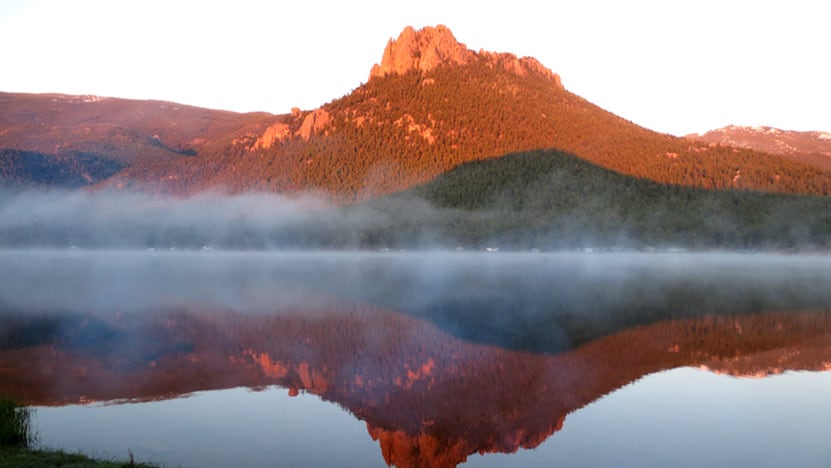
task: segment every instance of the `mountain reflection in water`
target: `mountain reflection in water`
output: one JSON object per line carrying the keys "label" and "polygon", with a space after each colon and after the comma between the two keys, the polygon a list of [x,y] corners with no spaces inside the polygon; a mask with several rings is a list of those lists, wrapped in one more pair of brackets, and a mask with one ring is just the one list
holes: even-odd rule
{"label": "mountain reflection in water", "polygon": [[[568,414],[641,377],[667,369],[694,365],[730,375],[760,377],[789,370],[828,370],[831,366],[831,301],[831,260],[823,257],[652,255],[577,256],[561,254],[532,256],[442,255],[301,254],[247,255],[5,253],[0,261],[20,274],[0,287],[0,391],[34,405],[58,405],[91,401],[164,399],[202,390],[280,385],[293,395],[303,391],[339,405],[367,424],[369,435],[379,442],[385,462],[399,466],[455,466],[474,453],[509,452],[537,446],[561,428]],[[43,292],[35,283],[52,285],[64,295]]]}

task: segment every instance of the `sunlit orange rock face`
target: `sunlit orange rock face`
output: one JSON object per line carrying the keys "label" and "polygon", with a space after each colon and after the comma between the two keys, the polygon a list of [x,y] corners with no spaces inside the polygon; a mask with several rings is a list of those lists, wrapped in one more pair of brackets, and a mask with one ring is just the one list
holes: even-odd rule
{"label": "sunlit orange rock face", "polygon": [[403,74],[411,70],[429,71],[442,64],[465,65],[473,58],[473,52],[457,41],[451,31],[443,25],[435,27],[427,27],[417,31],[409,26],[404,29],[396,40],[390,40],[385,48],[381,63],[374,66],[371,71],[370,77],[381,76],[388,74]]}
{"label": "sunlit orange rock face", "polygon": [[477,53],[467,48],[465,44],[458,42],[448,27],[442,25],[415,30],[412,26],[406,27],[395,40],[390,39],[384,51],[381,62],[373,66],[370,73],[370,79],[395,74],[402,75],[414,69],[424,73],[443,65],[466,65],[479,58],[485,58],[491,66],[498,66],[521,77],[530,71],[546,77],[562,87],[560,77],[544,66],[534,58],[528,57],[519,58],[512,53],[498,53],[481,50]]}
{"label": "sunlit orange rock face", "polygon": [[15,330],[28,331],[0,347],[0,393],[16,395],[30,404],[51,405],[95,400],[168,398],[199,390],[280,385],[293,394],[303,391],[337,403],[366,423],[369,436],[378,441],[386,463],[398,466],[454,466],[476,453],[508,452],[535,447],[562,428],[567,415],[606,394],[648,374],[681,366],[698,366],[735,375],[758,376],[790,369],[825,370],[831,367],[831,312],[824,311],[670,321],[623,330],[572,350],[554,354],[538,354],[463,341],[425,321],[375,307],[339,302],[314,310],[283,311],[273,314],[185,311],[105,317],[63,317],[51,322],[43,318],[7,320]]}

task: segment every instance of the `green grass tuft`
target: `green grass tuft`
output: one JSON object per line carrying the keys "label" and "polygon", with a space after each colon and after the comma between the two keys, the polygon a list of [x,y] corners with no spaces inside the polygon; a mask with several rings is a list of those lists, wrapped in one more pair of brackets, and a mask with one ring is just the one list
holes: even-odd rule
{"label": "green grass tuft", "polygon": [[32,429],[31,424],[32,409],[20,406],[12,399],[5,397],[0,397],[0,446],[5,447],[15,447],[26,448],[31,446],[36,440],[36,435]]}
{"label": "green grass tuft", "polygon": [[42,450],[35,450],[19,447],[0,447],[0,468],[23,467],[31,467],[92,468],[125,468],[130,467],[151,468],[155,465],[135,463],[128,461],[118,461],[94,460],[84,455],[68,453],[62,451]]}
{"label": "green grass tuft", "polygon": [[27,407],[21,406],[13,399],[0,396],[0,468],[15,467],[51,467],[74,468],[86,467],[103,468],[138,467],[151,468],[153,465],[135,463],[131,452],[129,461],[105,461],[95,460],[80,454],[72,454],[61,451],[32,449],[37,437],[31,425],[32,409]]}

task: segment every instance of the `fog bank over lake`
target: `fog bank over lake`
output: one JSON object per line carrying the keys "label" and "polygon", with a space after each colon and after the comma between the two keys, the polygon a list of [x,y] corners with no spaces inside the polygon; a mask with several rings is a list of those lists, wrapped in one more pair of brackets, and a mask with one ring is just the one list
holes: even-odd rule
{"label": "fog bank over lake", "polygon": [[[667,319],[716,315],[831,308],[831,256],[821,255],[650,253],[489,253],[432,251],[403,253],[339,252],[242,253],[236,252],[176,252],[52,250],[14,251],[0,251],[0,270],[6,272],[0,286],[0,300],[4,314],[22,315],[58,311],[100,315],[180,309],[223,310],[244,313],[280,313],[345,300],[384,307],[430,321],[459,337],[540,351],[557,351],[625,327]],[[550,324],[556,324],[566,334],[554,340]],[[578,336],[571,330],[576,327],[583,331]]]}

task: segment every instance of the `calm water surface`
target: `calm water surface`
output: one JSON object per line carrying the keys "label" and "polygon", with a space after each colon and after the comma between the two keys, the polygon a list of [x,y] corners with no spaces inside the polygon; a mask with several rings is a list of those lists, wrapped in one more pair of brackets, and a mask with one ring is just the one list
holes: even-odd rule
{"label": "calm water surface", "polygon": [[821,255],[496,253],[296,253],[7,251],[0,256],[0,390],[36,407],[35,423],[42,445],[125,459],[129,449],[140,459],[172,466],[478,466],[825,466],[831,458],[831,398],[831,257]]}

